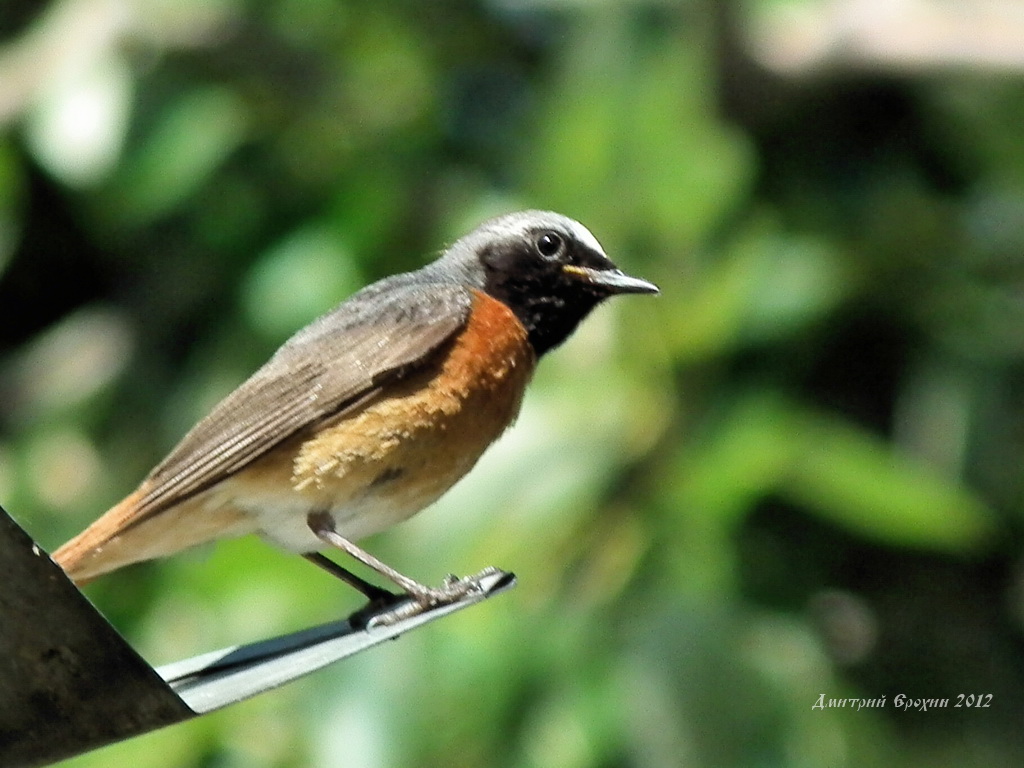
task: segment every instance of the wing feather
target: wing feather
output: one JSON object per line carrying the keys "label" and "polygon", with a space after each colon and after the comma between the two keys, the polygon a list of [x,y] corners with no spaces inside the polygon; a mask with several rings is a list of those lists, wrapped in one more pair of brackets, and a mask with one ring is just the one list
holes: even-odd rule
{"label": "wing feather", "polygon": [[262,367],[195,426],[142,483],[140,500],[131,517],[123,521],[122,530],[228,477],[285,440],[329,418],[335,418],[349,409],[356,409],[385,384],[421,366],[464,326],[474,297],[466,287],[454,284],[422,284],[403,274],[370,286],[295,335]]}

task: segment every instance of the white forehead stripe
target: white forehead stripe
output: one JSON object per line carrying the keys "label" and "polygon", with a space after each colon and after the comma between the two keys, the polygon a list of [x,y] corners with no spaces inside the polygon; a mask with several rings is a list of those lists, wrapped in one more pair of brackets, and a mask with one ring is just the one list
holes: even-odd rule
{"label": "white forehead stripe", "polygon": [[524,211],[491,220],[473,233],[475,235],[485,233],[502,237],[520,236],[532,230],[547,227],[562,231],[586,247],[604,256],[604,250],[594,235],[582,224],[568,217],[548,211]]}
{"label": "white forehead stripe", "polygon": [[587,247],[601,254],[605,253],[603,248],[597,239],[585,226],[574,220],[569,219],[568,221],[575,239]]}

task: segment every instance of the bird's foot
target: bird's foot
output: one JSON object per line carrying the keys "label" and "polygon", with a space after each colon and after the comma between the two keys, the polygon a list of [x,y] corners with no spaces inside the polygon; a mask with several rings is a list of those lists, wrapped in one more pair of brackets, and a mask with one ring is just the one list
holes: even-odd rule
{"label": "bird's foot", "polygon": [[499,569],[489,566],[474,576],[459,578],[451,574],[446,577],[440,587],[432,588],[417,584],[404,594],[394,595],[395,602],[390,605],[375,606],[373,601],[357,613],[362,615],[363,625],[367,628],[392,625],[397,622],[411,618],[434,608],[458,602],[468,596],[486,593],[490,587],[481,583],[491,577],[505,574]]}

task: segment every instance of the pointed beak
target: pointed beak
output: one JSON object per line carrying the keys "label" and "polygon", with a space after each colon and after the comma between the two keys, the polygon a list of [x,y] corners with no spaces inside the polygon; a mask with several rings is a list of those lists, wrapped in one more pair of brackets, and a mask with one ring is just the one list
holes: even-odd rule
{"label": "pointed beak", "polygon": [[660,292],[658,287],[649,281],[627,275],[617,268],[607,269],[596,269],[573,265],[567,265],[563,267],[564,273],[573,278],[605,289],[611,294],[624,294],[628,293],[649,294],[656,294]]}

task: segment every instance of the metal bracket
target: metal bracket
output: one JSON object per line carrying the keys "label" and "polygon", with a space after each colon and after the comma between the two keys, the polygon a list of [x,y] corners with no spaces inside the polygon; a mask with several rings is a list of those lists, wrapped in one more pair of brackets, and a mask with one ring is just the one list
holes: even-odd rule
{"label": "metal bracket", "polygon": [[385,625],[373,625],[373,614],[362,617],[368,629],[357,628],[345,620],[243,646],[222,649],[153,669],[115,630],[40,547],[0,507],[0,765],[16,768],[45,765],[117,741],[198,716],[279,686],[507,590],[515,585],[515,575],[498,570],[476,578],[476,589],[458,600]]}

